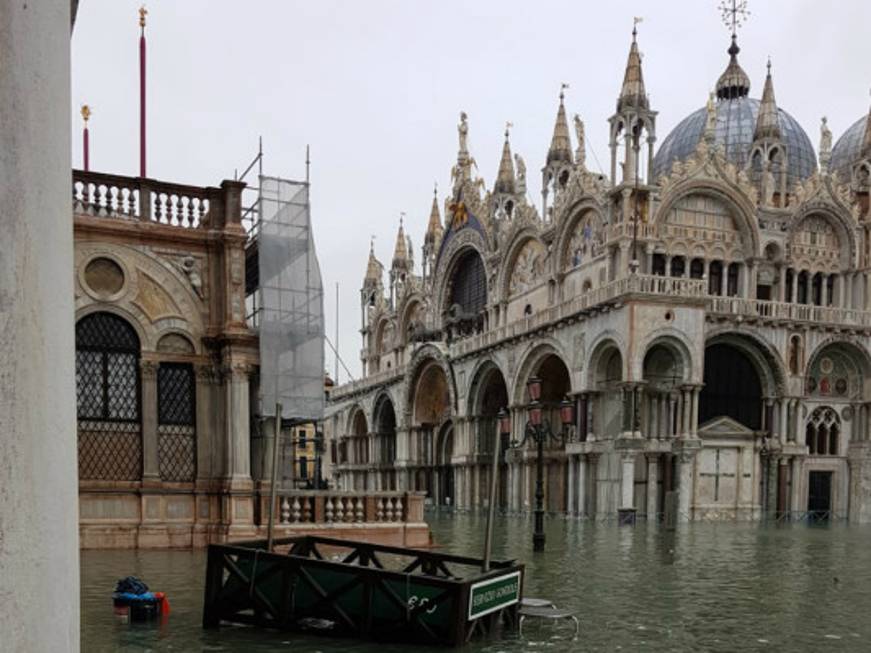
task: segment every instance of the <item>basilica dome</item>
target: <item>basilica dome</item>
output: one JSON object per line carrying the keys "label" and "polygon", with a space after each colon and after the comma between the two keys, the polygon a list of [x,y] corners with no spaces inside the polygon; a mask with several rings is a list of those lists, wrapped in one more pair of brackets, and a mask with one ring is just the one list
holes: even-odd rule
{"label": "basilica dome", "polygon": [[833,148],[829,168],[831,172],[836,173],[845,181],[851,179],[851,166],[862,158],[862,152],[867,123],[870,118],[863,116],[852,125],[838,140]]}
{"label": "basilica dome", "polygon": [[[759,100],[744,96],[719,99],[716,104],[717,113],[716,142],[724,147],[726,158],[740,168],[746,164],[754,138],[754,131],[760,106]],[[703,136],[707,116],[706,108],[702,107],[681,121],[664,140],[654,159],[654,178],[669,173],[674,162],[684,160],[690,157]],[[778,121],[783,140],[787,147],[788,162],[787,183],[791,184],[811,176],[816,169],[816,155],[810,140],[806,133],[796,120],[782,109],[778,109]]]}

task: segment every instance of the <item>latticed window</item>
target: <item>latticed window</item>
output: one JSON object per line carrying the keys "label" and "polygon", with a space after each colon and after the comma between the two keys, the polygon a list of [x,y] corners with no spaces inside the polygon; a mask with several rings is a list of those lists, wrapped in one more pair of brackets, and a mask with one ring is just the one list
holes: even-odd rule
{"label": "latticed window", "polygon": [[195,385],[194,373],[191,364],[161,363],[158,370],[157,384],[158,396],[158,454],[160,479],[165,481],[186,482],[195,480],[196,471]]}
{"label": "latticed window", "polygon": [[142,461],[139,373],[139,340],[134,330],[125,320],[112,314],[100,312],[84,317],[76,324],[76,370],[79,478],[86,480],[137,480],[141,479]]}
{"label": "latticed window", "polygon": [[450,305],[459,305],[463,314],[470,315],[476,315],[482,312],[486,308],[487,296],[486,274],[480,255],[471,250],[459,261],[452,282]]}
{"label": "latticed window", "polygon": [[840,419],[835,410],[829,407],[818,407],[813,412],[806,425],[806,442],[810,455],[838,455],[840,428]]}

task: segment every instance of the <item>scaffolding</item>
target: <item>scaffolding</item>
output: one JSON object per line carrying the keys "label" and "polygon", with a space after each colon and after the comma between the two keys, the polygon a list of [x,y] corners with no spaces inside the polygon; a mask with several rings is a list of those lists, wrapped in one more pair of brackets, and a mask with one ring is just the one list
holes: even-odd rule
{"label": "scaffolding", "polygon": [[275,416],[276,404],[282,405],[282,417],[298,422],[319,422],[324,416],[324,300],[322,283],[311,227],[308,183],[260,175],[256,232],[258,267],[258,285],[255,291],[260,348],[260,416]]}

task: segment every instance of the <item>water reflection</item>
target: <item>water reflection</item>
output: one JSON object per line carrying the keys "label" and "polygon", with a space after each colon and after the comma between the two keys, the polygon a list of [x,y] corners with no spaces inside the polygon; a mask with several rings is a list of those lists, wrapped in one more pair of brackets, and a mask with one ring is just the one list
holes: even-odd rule
{"label": "water reflection", "polygon": [[[494,557],[519,559],[527,563],[526,595],[548,598],[576,612],[581,621],[580,642],[570,642],[572,628],[524,627],[525,638],[478,644],[467,651],[517,653],[530,650],[565,651],[575,650],[726,651],[871,651],[871,555],[871,527],[758,526],[749,524],[697,524],[671,533],[655,527],[622,528],[556,519],[546,521],[547,549],[542,555],[531,553],[532,520],[508,516],[497,523]],[[408,647],[386,646],[226,627],[215,633],[200,629],[205,553],[180,551],[82,552],[82,651],[103,651],[409,651]],[[141,576],[153,589],[167,591],[173,612],[164,626],[122,625],[114,619],[109,596],[116,580],[130,574]],[[479,555],[483,540],[483,519],[472,515],[431,515],[436,539],[449,552]]]}

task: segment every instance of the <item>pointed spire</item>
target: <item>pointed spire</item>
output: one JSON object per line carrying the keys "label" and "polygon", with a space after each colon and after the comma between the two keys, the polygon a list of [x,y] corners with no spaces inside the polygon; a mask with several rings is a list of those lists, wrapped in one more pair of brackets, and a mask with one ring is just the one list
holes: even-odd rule
{"label": "pointed spire", "polygon": [[501,193],[514,193],[516,180],[513,159],[511,152],[509,140],[509,130],[512,125],[510,122],[506,123],[505,138],[500,164],[494,189],[494,192]]}
{"label": "pointed spire", "polygon": [[716,87],[716,92],[718,99],[722,100],[727,99],[734,99],[748,96],[750,89],[750,79],[738,62],[737,56],[740,51],[737,41],[737,35],[733,31],[731,39],[731,45],[728,50],[730,57],[730,61],[727,67],[718,80]]}
{"label": "pointed spire", "polygon": [[397,267],[398,264],[405,265],[408,261],[408,242],[405,236],[403,222],[403,217],[400,217],[400,223],[397,235],[393,259],[393,266]]}
{"label": "pointed spire", "polygon": [[568,88],[568,84],[562,83],[559,97],[559,105],[550,146],[547,154],[546,165],[549,165],[554,162],[559,162],[572,163],[572,154],[569,130],[564,104],[564,90]]}
{"label": "pointed spire", "polygon": [[637,44],[637,24],[641,20],[636,18],[632,33],[632,41],[625,71],[621,92],[617,104],[617,112],[621,111],[626,107],[649,109],[648,100],[643,80],[641,56]]}
{"label": "pointed spire", "polygon": [[760,140],[765,138],[776,139],[781,139],[781,133],[778,116],[778,111],[775,99],[771,69],[771,62],[769,58],[767,65],[767,74],[762,98],[757,119],[754,135],[754,140]]}
{"label": "pointed spire", "polygon": [[383,267],[376,257],[374,250],[374,235],[370,240],[370,250],[364,282],[380,283],[382,281]]}
{"label": "pointed spire", "polygon": [[439,239],[443,232],[443,227],[437,197],[437,184],[435,185],[432,204],[427,231],[425,239],[426,243],[433,243]]}

